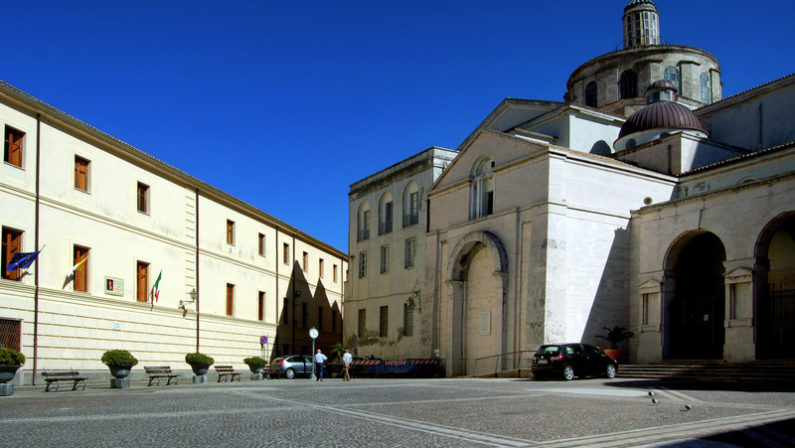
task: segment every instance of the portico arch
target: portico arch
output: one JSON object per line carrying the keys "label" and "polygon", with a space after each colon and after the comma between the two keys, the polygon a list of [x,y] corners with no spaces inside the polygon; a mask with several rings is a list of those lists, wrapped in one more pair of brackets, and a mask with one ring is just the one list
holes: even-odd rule
{"label": "portico arch", "polygon": [[450,374],[455,376],[473,374],[474,364],[477,358],[499,354],[506,351],[507,331],[505,324],[507,320],[508,267],[506,251],[500,239],[493,233],[486,231],[479,231],[468,234],[459,241],[452,250],[446,274],[448,289],[448,303],[449,310],[440,328],[450,328]]}

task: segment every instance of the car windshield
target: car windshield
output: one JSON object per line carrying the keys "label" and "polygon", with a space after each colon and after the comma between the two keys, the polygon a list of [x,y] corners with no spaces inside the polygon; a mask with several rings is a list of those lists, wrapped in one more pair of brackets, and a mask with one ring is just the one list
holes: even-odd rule
{"label": "car windshield", "polygon": [[555,355],[559,353],[559,346],[543,346],[541,347],[540,347],[536,354],[541,355],[548,355],[550,354]]}

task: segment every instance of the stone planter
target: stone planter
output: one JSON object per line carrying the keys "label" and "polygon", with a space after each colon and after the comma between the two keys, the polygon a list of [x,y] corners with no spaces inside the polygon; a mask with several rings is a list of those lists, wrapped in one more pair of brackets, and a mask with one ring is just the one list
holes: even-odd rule
{"label": "stone planter", "polygon": [[613,359],[618,362],[623,362],[623,351],[620,349],[605,349],[603,350],[605,354]]}
{"label": "stone planter", "polygon": [[209,369],[210,365],[200,364],[190,364],[193,372],[196,376],[199,376],[206,375]]}
{"label": "stone planter", "polygon": [[130,375],[130,372],[133,366],[131,365],[126,365],[122,366],[109,366],[111,373],[115,378],[120,379],[125,378]]}
{"label": "stone planter", "polygon": [[11,380],[15,377],[16,371],[21,367],[18,365],[0,365],[0,383],[6,383]]}

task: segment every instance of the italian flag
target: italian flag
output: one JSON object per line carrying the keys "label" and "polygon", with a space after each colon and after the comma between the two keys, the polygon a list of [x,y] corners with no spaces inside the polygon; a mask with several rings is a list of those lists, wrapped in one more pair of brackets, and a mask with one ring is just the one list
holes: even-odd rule
{"label": "italian flag", "polygon": [[159,298],[160,290],[160,283],[162,276],[162,270],[161,270],[153,287],[151,292],[151,296],[152,296],[154,301],[156,302]]}

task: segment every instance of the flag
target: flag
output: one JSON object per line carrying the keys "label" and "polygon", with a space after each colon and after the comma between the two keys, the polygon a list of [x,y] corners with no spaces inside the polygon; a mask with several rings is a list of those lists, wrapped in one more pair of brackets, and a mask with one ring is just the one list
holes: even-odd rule
{"label": "flag", "polygon": [[21,268],[25,269],[29,268],[32,264],[37,258],[41,250],[34,252],[23,253],[19,253],[14,254],[7,267],[7,271],[14,271]]}
{"label": "flag", "polygon": [[81,265],[87,261],[87,256],[86,256],[72,267],[70,272],[69,275],[72,276],[74,275],[76,271]]}
{"label": "flag", "polygon": [[159,299],[160,289],[160,283],[162,276],[162,270],[161,270],[153,287],[151,292],[151,296],[152,296],[155,302]]}

